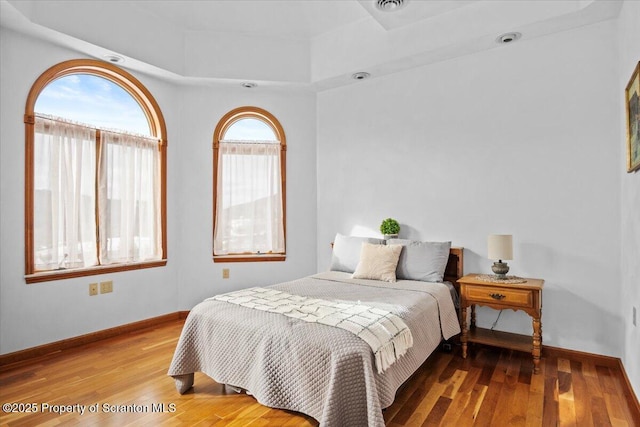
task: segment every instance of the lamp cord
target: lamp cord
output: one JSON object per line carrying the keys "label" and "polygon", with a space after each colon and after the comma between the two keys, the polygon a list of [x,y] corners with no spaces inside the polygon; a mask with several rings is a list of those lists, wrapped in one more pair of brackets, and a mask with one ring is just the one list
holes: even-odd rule
{"label": "lamp cord", "polygon": [[493,331],[497,324],[499,319],[502,312],[502,310],[500,310],[497,317],[492,326],[491,329]]}

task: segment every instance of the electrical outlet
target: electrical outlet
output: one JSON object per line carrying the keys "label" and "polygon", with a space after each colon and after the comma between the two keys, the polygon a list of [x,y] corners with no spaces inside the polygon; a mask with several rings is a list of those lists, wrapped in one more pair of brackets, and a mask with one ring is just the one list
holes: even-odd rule
{"label": "electrical outlet", "polygon": [[223,268],[222,273],[223,280],[224,279],[228,279],[230,276],[230,272],[229,268]]}
{"label": "electrical outlet", "polygon": [[94,296],[98,295],[98,283],[90,283],[89,288],[89,294],[90,296]]}
{"label": "electrical outlet", "polygon": [[109,293],[113,291],[113,283],[110,279],[109,281],[100,282],[100,294]]}
{"label": "electrical outlet", "polygon": [[633,306],[633,316],[632,318],[633,322],[633,326],[637,326],[637,310],[635,306]]}

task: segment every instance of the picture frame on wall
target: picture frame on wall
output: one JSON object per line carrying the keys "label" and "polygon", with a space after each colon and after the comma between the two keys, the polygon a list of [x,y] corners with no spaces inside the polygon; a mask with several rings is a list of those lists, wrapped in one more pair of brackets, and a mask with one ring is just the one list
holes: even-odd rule
{"label": "picture frame on wall", "polygon": [[627,172],[632,172],[640,169],[640,60],[635,68],[630,80],[625,90],[626,119],[627,135]]}

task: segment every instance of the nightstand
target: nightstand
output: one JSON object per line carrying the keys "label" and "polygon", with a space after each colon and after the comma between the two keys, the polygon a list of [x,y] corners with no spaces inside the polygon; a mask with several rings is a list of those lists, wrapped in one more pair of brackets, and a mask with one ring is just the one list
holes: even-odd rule
{"label": "nightstand", "polygon": [[[539,365],[541,354],[542,335],[541,334],[542,292],[544,280],[539,279],[523,278],[524,283],[509,283],[497,281],[487,281],[480,278],[488,276],[477,274],[470,274],[459,279],[460,289],[461,330],[462,357],[466,359],[468,342],[474,342],[516,350],[529,352],[533,355],[534,374],[539,373]],[[487,306],[497,310],[508,309],[524,311],[532,317],[533,331],[533,337],[476,327],[475,305]],[[467,307],[471,307],[470,327],[467,328]]]}

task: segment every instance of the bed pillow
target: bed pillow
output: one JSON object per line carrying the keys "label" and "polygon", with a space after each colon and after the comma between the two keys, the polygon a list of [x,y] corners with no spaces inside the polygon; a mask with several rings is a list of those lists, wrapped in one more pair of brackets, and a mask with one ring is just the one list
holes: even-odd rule
{"label": "bed pillow", "polygon": [[362,243],[369,243],[381,245],[384,245],[384,240],[375,238],[350,236],[345,236],[338,233],[334,239],[332,256],[330,268],[331,271],[341,271],[350,273],[354,272],[359,262]]}
{"label": "bed pillow", "polygon": [[362,243],[360,260],[352,277],[356,279],[368,279],[392,282],[396,282],[396,270],[403,245],[382,245],[366,243]]}
{"label": "bed pillow", "polygon": [[451,246],[451,242],[426,242],[414,241],[403,239],[391,239],[386,242],[389,244],[403,245],[404,249],[401,253],[397,268],[396,275],[398,279],[432,282],[442,282],[449,256]]}

